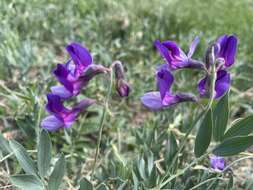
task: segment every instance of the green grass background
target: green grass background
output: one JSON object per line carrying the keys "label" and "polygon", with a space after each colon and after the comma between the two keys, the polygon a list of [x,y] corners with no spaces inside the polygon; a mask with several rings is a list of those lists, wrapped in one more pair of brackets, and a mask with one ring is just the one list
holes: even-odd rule
{"label": "green grass background", "polygon": [[[114,91],[111,102],[109,115],[107,119],[102,146],[104,153],[113,150],[112,145],[117,144],[117,139],[121,139],[119,151],[123,156],[128,154],[127,160],[142,148],[135,144],[133,131],[154,125],[160,120],[160,125],[167,125],[174,122],[176,116],[188,112],[188,104],[181,105],[160,113],[151,113],[142,107],[139,100],[140,96],[146,92],[155,88],[154,73],[156,65],[163,62],[153,46],[153,40],[158,39],[165,40],[169,39],[177,41],[186,52],[188,45],[195,36],[200,36],[201,42],[194,57],[201,58],[208,43],[223,34],[237,34],[239,41],[237,60],[231,71],[233,77],[232,96],[232,116],[237,117],[252,112],[252,103],[253,39],[253,2],[249,0],[158,0],[57,0],[0,0],[0,7],[0,130],[4,132],[23,131],[20,139],[29,149],[34,146],[34,136],[29,136],[32,127],[39,126],[41,116],[45,115],[44,108],[46,94],[51,86],[57,82],[50,73],[57,63],[65,62],[68,57],[64,49],[65,45],[73,41],[79,42],[86,45],[94,55],[94,62],[109,66],[113,60],[119,59],[123,62],[127,70],[126,76],[132,88],[131,96],[125,100],[121,100]],[[75,168],[82,161],[88,163],[87,169],[81,172],[89,172],[89,160],[94,154],[94,143],[96,138],[101,107],[98,105],[93,108],[73,126],[73,130],[67,135],[62,131],[51,135],[54,142],[55,152],[62,151],[67,154],[78,154],[69,161],[69,176],[78,174]],[[197,93],[196,87],[197,81],[201,78],[201,74],[191,71],[176,73],[177,82],[173,90],[191,91]],[[101,75],[90,83],[79,98],[85,96],[102,101],[105,94],[107,84]],[[70,179],[75,181],[74,177]]]}

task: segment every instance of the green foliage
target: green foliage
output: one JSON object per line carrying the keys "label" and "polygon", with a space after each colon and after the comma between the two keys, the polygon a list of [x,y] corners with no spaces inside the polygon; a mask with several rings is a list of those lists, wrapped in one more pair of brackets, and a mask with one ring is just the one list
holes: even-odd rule
{"label": "green foliage", "polygon": [[89,182],[86,178],[82,178],[80,181],[80,190],[93,190],[93,184],[92,186],[91,182]]}
{"label": "green foliage", "polygon": [[[226,142],[232,137],[248,139],[247,135],[251,135],[251,121],[246,122],[249,118],[232,124],[223,137],[228,123],[235,119],[249,115],[253,112],[251,103],[252,65],[253,57],[252,46],[253,37],[251,0],[236,1],[232,0],[172,0],[168,1],[160,0],[130,0],[126,1],[110,0],[87,0],[83,1],[51,0],[30,1],[20,0],[1,0],[0,5],[0,112],[0,160],[13,151],[24,171],[32,174],[47,186],[49,179],[59,181],[51,186],[60,187],[60,179],[63,187],[70,188],[64,179],[56,178],[56,167],[54,155],[60,152],[66,156],[66,174],[73,186],[78,187],[80,178],[89,175],[94,155],[94,149],[97,139],[98,123],[101,116],[101,103],[106,92],[107,80],[101,77],[95,78],[73,103],[87,96],[98,100],[98,105],[90,108],[71,129],[51,134],[51,140],[43,131],[40,135],[40,121],[44,116],[45,94],[50,91],[49,87],[57,83],[51,75],[51,70],[58,63],[68,59],[63,46],[72,41],[76,41],[86,45],[91,51],[94,56],[94,63],[100,63],[109,66],[113,60],[119,59],[124,62],[127,70],[127,78],[132,86],[132,92],[128,99],[120,100],[117,95],[113,92],[108,109],[108,115],[104,128],[98,167],[95,173],[94,188],[103,183],[110,189],[144,189],[157,187],[161,182],[181,170],[195,159],[193,155],[195,131],[184,141],[184,137],[196,115],[200,112],[195,105],[186,103],[159,113],[149,113],[140,104],[139,97],[145,92],[154,88],[154,64],[164,62],[152,46],[155,39],[168,40],[175,40],[186,51],[189,43],[196,35],[200,36],[201,42],[194,57],[203,54],[203,48],[208,42],[225,33],[235,33],[240,40],[237,61],[231,70],[233,81],[229,99],[231,107],[230,112],[226,112],[227,106],[227,96],[223,97],[217,104],[213,111],[214,124],[213,129],[213,138],[221,143],[216,150],[223,152],[225,149],[231,151]],[[189,189],[193,186],[218,175],[209,169],[209,161],[205,159],[200,164],[193,167],[167,184],[166,189]],[[175,77],[180,79],[173,89],[187,92],[191,89],[196,89],[197,80],[202,78],[195,71],[175,72]],[[203,154],[207,148],[213,148],[212,141],[209,147],[209,140],[212,133],[208,127],[202,127],[197,136],[198,145],[201,149],[196,148],[199,155]],[[15,163],[15,157],[9,157],[1,162],[0,169],[10,165],[10,173],[22,173]],[[218,181],[209,182],[202,186],[203,189],[224,189],[227,181]],[[25,151],[21,145],[11,140],[11,147],[2,135],[9,134],[24,146],[26,150],[35,150],[37,142],[38,154],[33,151]],[[244,150],[251,143],[242,145],[232,141],[239,149],[232,148],[232,152]],[[244,182],[234,180],[235,189]],[[178,155],[180,147],[183,141],[184,145]],[[64,168],[57,167],[57,171]],[[37,180],[30,182],[37,184]]]}
{"label": "green foliage", "polygon": [[215,108],[213,112],[213,122],[214,120],[213,134],[214,140],[218,141],[222,141],[223,139],[224,134],[226,130],[228,124],[229,114],[229,103],[228,101],[229,93],[228,93],[220,99]]}
{"label": "green foliage", "polygon": [[21,166],[27,174],[32,174],[36,176],[37,174],[37,170],[35,166],[34,162],[30,156],[28,154],[26,150],[22,145],[17,142],[13,140],[11,141],[10,142],[10,146]]}
{"label": "green foliage", "polygon": [[53,171],[50,177],[49,176],[48,189],[51,190],[58,190],[60,186],[61,182],[62,184],[62,179],[64,175],[65,171],[65,159],[63,155],[62,154],[55,164]]}
{"label": "green foliage", "polygon": [[40,134],[38,146],[38,161],[37,161],[39,173],[41,177],[44,177],[47,173],[50,166],[51,156],[51,147],[52,147],[50,138],[48,132],[47,132],[44,130],[42,130]]}
{"label": "green foliage", "polygon": [[205,115],[204,114],[203,122],[202,120],[196,137],[195,143],[194,152],[197,158],[203,155],[206,151],[209,146],[209,145],[211,141],[212,136],[213,122],[213,116],[212,109],[209,109]]}
{"label": "green foliage", "polygon": [[43,190],[44,188],[43,189],[43,184],[36,176],[27,174],[22,174],[24,175],[15,175],[10,177],[10,179],[13,185],[14,185],[22,189],[23,190],[35,190],[33,189],[39,190]]}
{"label": "green foliage", "polygon": [[225,134],[225,137],[223,138],[228,138],[238,136],[245,136],[250,134],[253,130],[253,115],[251,115],[247,117],[234,122],[234,123],[228,130]]}
{"label": "green foliage", "polygon": [[253,136],[237,136],[239,137],[235,137],[229,138],[225,140],[213,150],[213,152],[215,155],[224,156],[232,156],[240,153],[244,151],[248,148],[253,145]]}

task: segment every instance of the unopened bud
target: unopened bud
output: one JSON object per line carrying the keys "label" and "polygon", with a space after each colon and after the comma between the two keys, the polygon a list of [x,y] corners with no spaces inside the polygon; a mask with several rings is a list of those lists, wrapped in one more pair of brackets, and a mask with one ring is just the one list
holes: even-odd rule
{"label": "unopened bud", "polygon": [[130,91],[130,87],[128,83],[125,81],[124,76],[124,69],[122,63],[119,61],[115,61],[113,64],[113,66],[115,70],[116,85],[116,89],[119,95],[119,96],[123,97],[127,97],[128,96]]}
{"label": "unopened bud", "polygon": [[209,67],[215,63],[215,55],[218,50],[219,46],[218,48],[217,44],[211,44],[208,48],[205,55],[206,59],[206,68],[209,69]]}
{"label": "unopened bud", "polygon": [[128,83],[123,79],[120,79],[116,81],[117,85],[116,83],[116,89],[118,93],[121,97],[126,97],[128,96],[130,91],[130,87]]}
{"label": "unopened bud", "polygon": [[124,69],[122,63],[120,61],[116,61],[112,64],[114,64],[115,72],[116,79],[123,79],[124,77]]}

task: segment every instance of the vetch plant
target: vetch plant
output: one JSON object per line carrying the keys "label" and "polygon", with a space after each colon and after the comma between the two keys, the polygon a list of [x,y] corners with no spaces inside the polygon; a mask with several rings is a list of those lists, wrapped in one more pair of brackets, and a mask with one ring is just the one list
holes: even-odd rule
{"label": "vetch plant", "polygon": [[[253,143],[253,138],[251,134],[253,130],[253,123],[252,116],[242,119],[237,122],[233,123],[231,127],[227,130],[229,115],[229,90],[231,83],[231,77],[228,70],[235,62],[237,47],[237,37],[233,35],[222,35],[215,41],[211,43],[206,52],[205,59],[202,61],[191,59],[199,41],[198,36],[191,44],[187,56],[175,41],[167,41],[161,42],[158,40],[155,41],[155,46],[164,59],[166,63],[157,67],[155,75],[156,75],[157,87],[159,91],[148,92],[141,97],[143,105],[152,110],[157,111],[161,109],[167,108],[179,103],[189,101],[201,106],[202,112],[195,122],[195,124],[189,128],[175,156],[172,160],[172,164],[177,163],[178,157],[184,146],[187,138],[195,126],[198,125],[198,131],[195,140],[194,152],[196,157],[188,166],[179,171],[172,165],[162,178],[162,180],[155,186],[158,188],[165,188],[163,187],[173,188],[175,184],[175,180],[195,165],[207,158],[209,154],[214,153],[210,158],[210,166],[214,169],[225,174],[229,167],[225,167],[225,159],[222,157],[237,155],[249,148]],[[188,93],[181,93],[183,92],[172,93],[171,88],[174,81],[173,72],[180,72],[179,69],[195,69],[204,73],[205,77],[198,82],[197,87],[199,92],[199,96]],[[195,189],[213,180],[215,181],[219,180],[220,174],[216,178],[207,180],[191,188]],[[201,99],[209,98],[207,105],[202,105]],[[215,141],[210,148],[212,139]]]}
{"label": "vetch plant", "polygon": [[[113,62],[109,68],[101,65],[93,64],[92,57],[88,50],[80,44],[76,43],[72,43],[65,48],[71,57],[65,64],[58,64],[52,73],[61,84],[51,87],[51,92],[47,94],[47,103],[45,107],[46,111],[51,115],[45,117],[41,122],[42,129],[39,133],[38,148],[32,152],[37,152],[37,160],[33,160],[23,146],[17,142],[13,140],[8,143],[2,136],[1,141],[5,146],[5,151],[10,153],[1,161],[3,161],[14,154],[25,173],[26,174],[15,175],[10,177],[11,182],[16,186],[22,189],[34,190],[35,189],[41,190],[46,189],[51,190],[55,190],[59,189],[65,174],[66,162],[66,156],[62,155],[54,157],[54,163],[52,163],[52,158],[51,151],[52,147],[50,138],[47,131],[51,132],[71,127],[83,111],[91,105],[96,103],[96,100],[88,98],[81,100],[70,108],[65,106],[64,103],[77,96],[80,94],[82,89],[86,87],[91,79],[98,74],[110,74],[110,78],[108,92],[104,102],[102,115],[99,128],[98,140],[91,177],[91,179],[95,170],[100,147],[104,123],[114,80],[114,71],[116,75],[115,79],[116,87],[119,96],[126,97],[130,94],[130,87],[125,79],[123,66],[120,61]],[[87,184],[92,187],[89,181],[84,178],[80,182],[80,189],[87,189]],[[102,188],[104,184],[100,184],[98,188]]]}
{"label": "vetch plant", "polygon": [[[109,189],[130,190],[187,189],[192,190],[201,188],[206,189],[233,189],[234,183],[234,178],[232,166],[240,161],[253,157],[247,150],[253,143],[253,115],[231,121],[230,114],[229,96],[232,79],[229,70],[235,62],[238,41],[236,35],[222,35],[209,44],[203,60],[194,59],[194,53],[199,42],[199,37],[195,38],[189,47],[189,51],[185,53],[176,42],[170,40],[162,42],[156,40],[154,45],[166,63],[157,66],[154,75],[156,81],[157,89],[146,93],[140,98],[142,104],[150,110],[156,112],[153,119],[147,118],[142,127],[130,129],[133,136],[130,143],[121,144],[122,137],[130,138],[119,132],[109,141],[109,134],[105,138],[111,149],[100,156],[103,134],[110,111],[109,107],[114,86],[119,97],[128,97],[131,90],[126,78],[123,64],[119,61],[114,61],[109,67],[93,63],[93,59],[87,48],[78,43],[72,43],[67,45],[66,49],[70,57],[65,63],[56,65],[52,73],[60,84],[51,87],[47,97],[47,102],[44,109],[48,114],[40,123],[37,134],[37,147],[33,150],[26,150],[21,144],[14,140],[7,140],[0,134],[0,148],[4,156],[0,161],[4,162],[14,155],[21,167],[17,174],[10,176],[10,180],[13,185],[26,190],[39,189],[56,190],[63,187],[64,176],[68,173],[68,169],[73,157],[78,159],[82,156],[74,151],[66,155],[53,151],[54,146],[52,138],[64,131],[66,136],[70,130],[76,128],[73,124],[83,117],[89,106],[95,106],[98,101],[93,97],[80,100],[77,99],[93,78],[99,74],[104,76],[108,85],[105,98],[101,104],[103,106],[99,120],[98,134],[94,139],[94,134],[89,136],[97,143],[92,154],[92,160],[85,160],[88,169],[87,173],[80,173],[73,179],[76,189],[85,190],[95,190]],[[176,72],[192,69],[203,76],[195,84],[197,95],[188,90],[181,91],[174,88],[177,84]],[[175,109],[176,104],[181,104],[186,113],[182,113]],[[144,110],[136,116],[146,116]],[[176,112],[177,116],[172,118],[172,110]],[[123,145],[127,150],[124,154],[121,150]],[[69,143],[71,148],[75,144]],[[238,156],[238,159],[231,156]]]}

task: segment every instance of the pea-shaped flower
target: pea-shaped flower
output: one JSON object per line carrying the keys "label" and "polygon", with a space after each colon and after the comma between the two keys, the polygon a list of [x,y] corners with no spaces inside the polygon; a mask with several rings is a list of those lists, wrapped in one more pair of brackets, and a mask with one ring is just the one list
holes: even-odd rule
{"label": "pea-shaped flower", "polygon": [[[214,58],[213,63],[207,64],[207,70],[210,70],[210,64],[216,64],[216,69],[215,94],[215,98],[218,98],[222,96],[229,90],[231,81],[229,71],[228,73],[228,68],[232,65],[234,64],[236,54],[237,44],[237,40],[236,36],[232,35],[224,35],[220,37],[219,37],[214,45]],[[204,78],[199,81],[198,86],[199,93],[201,97],[209,97],[208,90],[210,87],[210,78],[208,74],[204,77]]]}
{"label": "pea-shaped flower", "polygon": [[48,94],[47,97],[48,103],[47,101],[46,109],[47,111],[50,115],[43,119],[41,125],[44,129],[46,129],[50,131],[55,131],[61,128],[69,128],[75,121],[80,113],[81,112],[94,103],[95,103],[95,100],[91,99],[85,99],[81,101],[72,108],[71,109],[67,108],[63,105],[62,99],[57,95],[53,94]]}
{"label": "pea-shaped flower", "polygon": [[149,92],[143,95],[141,98],[142,103],[147,107],[152,110],[158,110],[162,108],[168,107],[181,102],[190,101],[195,102],[198,100],[197,99],[193,94],[189,93],[172,93],[171,90],[172,85],[174,80],[173,76],[169,70],[167,65],[161,65],[161,66],[157,68],[156,76],[157,82],[157,84],[159,91],[155,91]]}
{"label": "pea-shaped flower", "polygon": [[177,43],[173,41],[167,41],[161,42],[158,40],[156,40],[154,44],[156,48],[157,48],[161,55],[165,60],[165,61],[169,66],[170,70],[175,70],[185,68],[190,68],[203,69],[204,66],[202,62],[195,60],[191,58],[194,53],[198,43],[199,43],[199,39],[200,38],[196,37],[191,44],[189,48],[188,54],[186,55],[183,50],[179,47]]}
{"label": "pea-shaped flower", "polygon": [[218,171],[222,171],[225,167],[225,159],[222,157],[217,156],[213,155],[214,156],[210,156],[210,163],[212,168]]}
{"label": "pea-shaped flower", "polygon": [[58,64],[56,68],[53,71],[53,73],[57,79],[62,85],[63,86],[59,85],[51,87],[51,89],[52,93],[56,94],[62,98],[65,99],[78,95],[83,87],[87,85],[87,84],[95,75],[106,72],[108,69],[101,65],[97,65],[92,63],[92,57],[88,50],[84,47],[77,43],[72,43],[65,48],[68,52],[71,58],[66,64]]}

